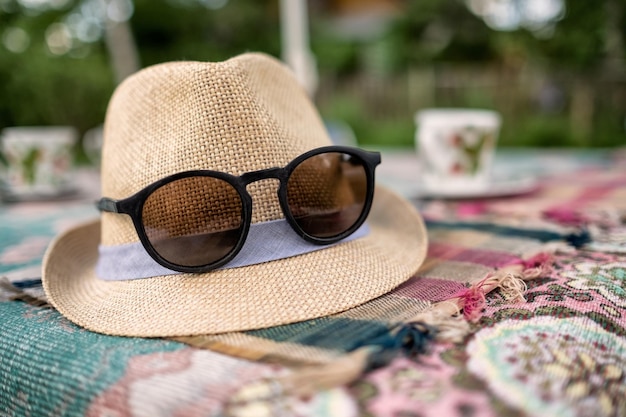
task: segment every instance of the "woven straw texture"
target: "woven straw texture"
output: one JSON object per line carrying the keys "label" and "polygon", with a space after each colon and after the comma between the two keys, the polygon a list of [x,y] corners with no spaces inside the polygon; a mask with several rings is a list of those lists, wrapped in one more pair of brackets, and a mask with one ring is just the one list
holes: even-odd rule
{"label": "woven straw texture", "polygon": [[[331,144],[320,117],[305,92],[284,66],[277,61],[261,54],[246,54],[221,63],[180,62],[157,65],[146,69],[128,79],[118,87],[109,105],[105,126],[102,162],[102,195],[117,199],[128,197],[151,183],[177,172],[198,169],[209,169],[237,175],[259,169],[284,166],[297,156],[311,149]],[[283,218],[276,196],[277,183],[274,179],[251,184],[248,189],[255,203],[252,223]],[[102,244],[113,245],[139,241],[129,217],[104,213],[102,227]]]}
{"label": "woven straw texture", "polygon": [[[374,205],[367,221],[371,231],[366,237],[299,256],[251,266],[221,270],[203,274],[183,274],[120,282],[100,281],[94,274],[98,245],[116,245],[139,241],[129,216],[104,212],[100,221],[74,230],[58,238],[50,247],[44,259],[43,284],[50,302],[69,319],[89,329],[107,334],[150,337],[207,334],[255,329],[314,318],[346,310],[386,293],[411,277],[426,257],[427,241],[422,218],[407,201],[384,189],[376,189]],[[127,79],[116,91],[109,106],[105,125],[102,167],[102,194],[119,200],[168,175],[187,170],[208,169],[239,175],[245,172],[285,165],[297,156],[311,149],[331,143],[312,103],[287,69],[275,59],[259,54],[247,54],[222,63],[178,62],[150,67]],[[253,199],[253,223],[283,218],[276,194],[276,180],[253,183],[247,188]]]}

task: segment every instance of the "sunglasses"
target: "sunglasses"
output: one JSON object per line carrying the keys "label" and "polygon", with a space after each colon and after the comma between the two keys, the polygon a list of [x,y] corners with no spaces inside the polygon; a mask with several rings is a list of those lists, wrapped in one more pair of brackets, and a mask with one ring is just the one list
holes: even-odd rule
{"label": "sunglasses", "polygon": [[195,273],[206,272],[224,265],[234,258],[244,245],[252,220],[252,199],[246,188],[251,183],[265,179],[279,179],[278,199],[286,220],[293,230],[306,241],[321,245],[333,244],[349,236],[364,223],[373,202],[375,168],[381,161],[380,153],[342,146],[328,146],[309,151],[296,158],[283,168],[271,168],[250,172],[237,176],[222,172],[206,170],[185,171],[166,177],[146,187],[128,198],[117,200],[104,197],[96,204],[100,211],[130,215],[139,238],[147,253],[159,264],[174,271]]}

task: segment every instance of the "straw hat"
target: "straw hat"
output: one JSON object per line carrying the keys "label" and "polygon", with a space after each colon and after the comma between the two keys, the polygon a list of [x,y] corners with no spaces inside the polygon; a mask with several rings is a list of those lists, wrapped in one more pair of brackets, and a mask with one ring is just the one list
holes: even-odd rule
{"label": "straw hat", "polygon": [[[95,272],[100,247],[124,247],[139,240],[129,216],[115,213],[102,213],[100,220],[77,227],[56,238],[44,257],[42,279],[49,301],[70,320],[93,331],[116,335],[156,337],[208,334],[255,329],[315,318],[346,310],[384,294],[411,277],[425,258],[427,242],[422,219],[410,203],[378,186],[368,221],[369,234],[307,253],[252,265],[221,269],[199,274],[179,273],[139,279],[103,280]],[[262,54],[245,54],[221,63],[173,62],[149,67],[128,78],[116,90],[107,109],[102,158],[102,195],[119,200],[168,175],[187,170],[209,169],[237,175],[254,170],[283,166],[305,151],[331,144],[320,117],[306,94],[286,67],[273,58]],[[252,224],[284,218],[276,197],[276,180],[262,180],[247,187],[253,199]]]}

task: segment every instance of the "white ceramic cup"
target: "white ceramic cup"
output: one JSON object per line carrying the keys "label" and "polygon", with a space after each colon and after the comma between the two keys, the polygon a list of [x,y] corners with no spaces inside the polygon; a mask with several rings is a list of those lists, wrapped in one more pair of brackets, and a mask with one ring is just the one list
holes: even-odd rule
{"label": "white ceramic cup", "polygon": [[12,127],[4,129],[0,137],[0,151],[4,158],[4,166],[0,164],[2,184],[2,194],[5,199],[26,199],[38,197],[55,197],[67,193],[72,183],[72,170],[73,164],[72,149],[77,139],[77,131],[73,127],[63,126],[34,126],[32,127]]}
{"label": "white ceramic cup", "polygon": [[415,138],[420,169],[422,186],[430,191],[455,192],[479,191],[488,188],[491,170],[501,123],[501,118],[498,112],[489,110],[461,109],[426,109],[416,113],[415,120],[417,128]]}

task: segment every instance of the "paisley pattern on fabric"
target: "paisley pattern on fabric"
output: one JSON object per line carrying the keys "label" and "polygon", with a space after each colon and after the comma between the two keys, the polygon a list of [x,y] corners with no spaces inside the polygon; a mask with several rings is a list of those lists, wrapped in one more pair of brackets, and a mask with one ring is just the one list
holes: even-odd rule
{"label": "paisley pattern on fabric", "polygon": [[486,382],[494,393],[512,406],[531,414],[580,416],[623,415],[626,411],[626,340],[606,331],[589,319],[578,318],[560,319],[552,317],[538,317],[527,321],[504,321],[491,328],[481,330],[468,345],[468,369]]}

